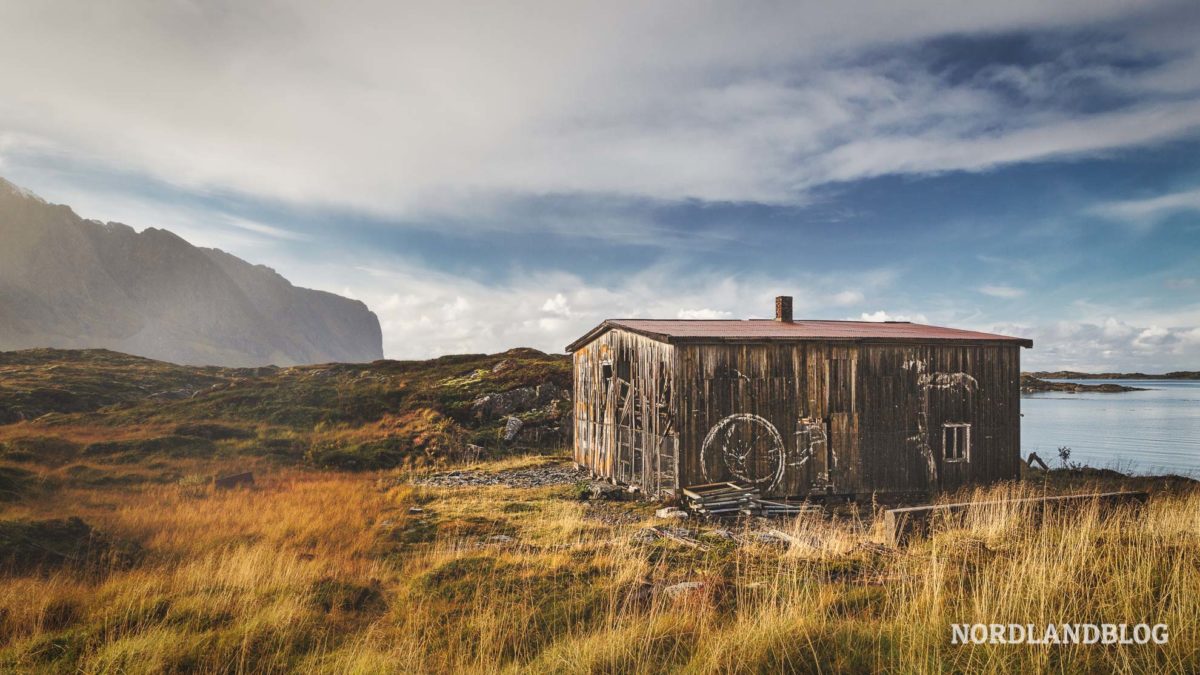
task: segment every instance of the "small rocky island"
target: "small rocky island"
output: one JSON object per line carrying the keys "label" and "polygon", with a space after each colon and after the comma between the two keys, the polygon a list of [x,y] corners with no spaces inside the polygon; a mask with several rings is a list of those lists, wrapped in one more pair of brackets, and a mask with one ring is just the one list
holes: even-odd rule
{"label": "small rocky island", "polygon": [[1135,387],[1112,383],[1094,384],[1083,384],[1071,382],[1050,381],[1027,374],[1022,374],[1021,378],[1020,387],[1022,393],[1029,393],[1053,391],[1060,391],[1070,393],[1094,392],[1103,393],[1117,393],[1135,391],[1145,391],[1145,388]]}

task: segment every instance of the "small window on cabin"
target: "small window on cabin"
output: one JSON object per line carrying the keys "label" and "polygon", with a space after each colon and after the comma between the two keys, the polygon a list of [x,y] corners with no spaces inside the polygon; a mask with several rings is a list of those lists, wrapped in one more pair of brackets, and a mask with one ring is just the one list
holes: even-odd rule
{"label": "small window on cabin", "polygon": [[970,433],[971,425],[967,423],[944,423],[943,428],[943,456],[945,461],[952,462],[968,462],[970,455],[970,444],[971,440]]}
{"label": "small window on cabin", "polygon": [[615,374],[618,379],[624,382],[628,383],[632,381],[632,365],[629,359],[622,359],[617,361]]}
{"label": "small window on cabin", "polygon": [[613,366],[610,360],[602,363],[602,375],[603,379],[607,382],[612,380],[613,374]]}

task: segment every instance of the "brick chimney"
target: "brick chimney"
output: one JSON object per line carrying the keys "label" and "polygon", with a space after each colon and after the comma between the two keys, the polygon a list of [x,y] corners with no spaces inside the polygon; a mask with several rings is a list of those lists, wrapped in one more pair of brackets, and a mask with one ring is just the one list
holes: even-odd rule
{"label": "brick chimney", "polygon": [[775,320],[780,322],[789,323],[793,322],[793,298],[790,296],[777,296],[775,300]]}

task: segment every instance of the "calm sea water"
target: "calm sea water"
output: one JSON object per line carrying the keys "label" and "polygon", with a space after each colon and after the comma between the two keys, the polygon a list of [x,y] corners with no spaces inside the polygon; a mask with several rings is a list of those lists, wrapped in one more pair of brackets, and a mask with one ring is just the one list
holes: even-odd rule
{"label": "calm sea water", "polygon": [[1200,478],[1200,381],[1080,380],[1084,384],[1114,383],[1146,388],[1147,391],[1116,393],[1078,393],[1048,392],[1022,395],[1022,458],[1036,451],[1051,467],[1059,464],[1057,449],[1061,446],[1071,447],[1070,461],[1097,467],[1140,473],[1176,473]]}

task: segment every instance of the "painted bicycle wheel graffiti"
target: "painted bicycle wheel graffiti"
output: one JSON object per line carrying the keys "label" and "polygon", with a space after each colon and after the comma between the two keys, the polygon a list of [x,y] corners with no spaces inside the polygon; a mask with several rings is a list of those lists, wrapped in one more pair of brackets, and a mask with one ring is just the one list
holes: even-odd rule
{"label": "painted bicycle wheel graffiti", "polygon": [[730,476],[738,480],[769,488],[774,486],[782,479],[785,462],[785,447],[782,437],[774,425],[760,416],[748,413],[741,413],[724,417],[710,429],[704,440],[701,451],[703,473],[707,480],[712,481]]}

